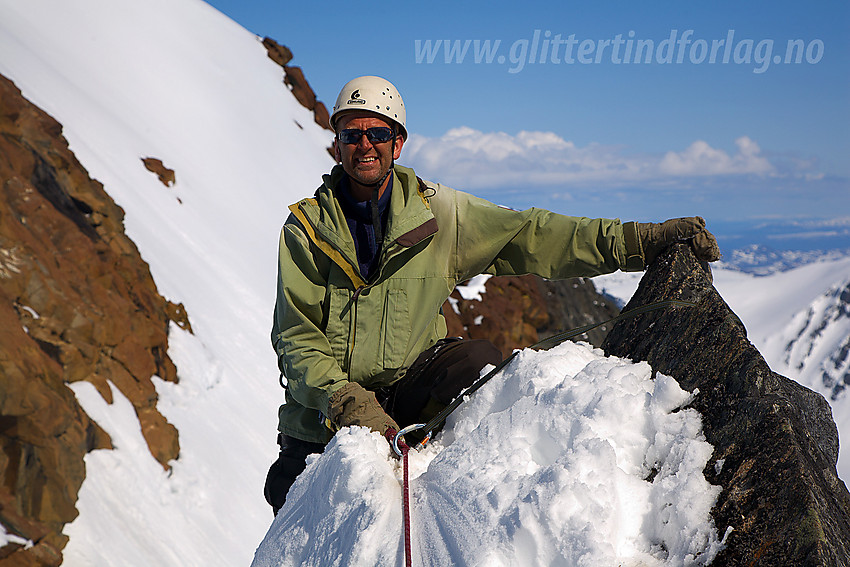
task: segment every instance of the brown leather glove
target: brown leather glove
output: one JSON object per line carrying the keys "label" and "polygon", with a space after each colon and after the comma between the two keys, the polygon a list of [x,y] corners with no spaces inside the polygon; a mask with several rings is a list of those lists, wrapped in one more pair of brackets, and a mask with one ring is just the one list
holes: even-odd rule
{"label": "brown leather glove", "polygon": [[687,218],[671,219],[661,223],[637,223],[637,229],[644,255],[645,263],[648,266],[664,248],[676,242],[689,240],[696,256],[702,262],[712,262],[720,259],[720,250],[715,238],[705,227],[705,220],[701,217],[685,217]]}
{"label": "brown leather glove", "polygon": [[350,382],[340,389],[334,392],[329,398],[328,416],[332,424],[337,428],[357,425],[366,427],[383,435],[391,428],[397,431],[400,429],[394,420],[386,413],[378,402],[374,392],[368,391],[359,384],[354,382]]}

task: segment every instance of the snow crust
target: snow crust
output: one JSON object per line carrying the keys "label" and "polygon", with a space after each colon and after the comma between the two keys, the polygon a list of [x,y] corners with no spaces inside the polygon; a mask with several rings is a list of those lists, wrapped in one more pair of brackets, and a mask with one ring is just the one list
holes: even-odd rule
{"label": "snow crust", "polygon": [[10,544],[15,544],[23,546],[28,549],[35,545],[32,541],[13,534],[8,533],[4,525],[0,524],[0,548]]}
{"label": "snow crust", "polygon": [[[706,565],[722,547],[709,513],[721,489],[706,482],[702,472],[713,450],[701,434],[701,418],[695,410],[681,408],[693,398],[670,377],[653,374],[648,364],[604,357],[603,352],[583,344],[567,343],[548,351],[523,350],[503,371],[468,399],[449,419],[446,429],[425,451],[411,453],[413,557],[416,565],[524,565],[629,566]],[[401,465],[390,456],[387,441],[363,428],[347,428],[338,433],[321,456],[313,456],[256,553],[253,567],[312,565],[402,565],[404,553],[400,481]]]}

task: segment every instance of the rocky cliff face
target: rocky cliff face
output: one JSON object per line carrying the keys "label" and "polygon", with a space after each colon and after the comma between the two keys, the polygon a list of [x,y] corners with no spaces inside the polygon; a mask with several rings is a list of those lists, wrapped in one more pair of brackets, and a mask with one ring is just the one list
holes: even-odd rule
{"label": "rocky cliff face", "polygon": [[[442,308],[447,322],[449,336],[461,336],[467,338],[485,338],[493,342],[506,357],[515,349],[526,347],[562,331],[608,320],[617,315],[618,311],[613,302],[597,293],[591,281],[583,278],[558,281],[548,281],[533,275],[518,277],[494,277],[487,280],[481,300],[464,299],[456,289]],[[608,330],[603,326],[576,338],[599,346]]]}
{"label": "rocky cliff face", "polygon": [[176,368],[167,355],[167,330],[170,319],[187,328],[189,323],[181,306],[169,303],[158,294],[149,270],[132,241],[123,232],[123,212],[71,154],[59,123],[28,102],[10,81],[0,75],[0,338],[0,519],[7,532],[34,543],[31,548],[13,544],[0,548],[0,565],[58,565],[67,539],[61,532],[64,524],[76,518],[75,498],[85,476],[84,454],[93,449],[111,447],[109,436],[83,412],[67,383],[83,380],[90,382],[109,403],[116,387],[133,403],[151,453],[165,467],[179,455],[178,432],[156,409],[157,395],[150,377],[177,381]]}
{"label": "rocky cliff face", "polygon": [[624,311],[665,299],[681,299],[697,303],[696,307],[661,310],[617,323],[602,345],[608,354],[648,361],[655,370],[675,377],[686,390],[700,390],[692,405],[702,413],[706,438],[716,449],[705,471],[707,480],[724,488],[712,513],[721,535],[731,528],[726,547],[712,564],[727,566],[841,566],[850,564],[850,495],[836,472],[838,439],[830,408],[822,396],[770,370],[756,348],[747,339],[745,327],[712,286],[710,278],[686,247],[681,245],[664,252],[648,270],[637,291]]}

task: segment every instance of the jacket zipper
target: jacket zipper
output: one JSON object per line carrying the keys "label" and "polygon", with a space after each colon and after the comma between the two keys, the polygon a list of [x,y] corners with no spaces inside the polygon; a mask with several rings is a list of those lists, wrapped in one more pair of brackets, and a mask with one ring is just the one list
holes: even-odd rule
{"label": "jacket zipper", "polygon": [[[348,342],[346,366],[349,379],[351,375],[351,363],[353,356],[353,352],[356,346],[356,324],[358,313],[358,299],[363,292],[374,287],[374,283],[356,288],[351,298],[350,317],[350,326],[349,333],[350,339]],[[375,278],[375,282],[379,281],[385,265],[390,256],[388,249],[382,249],[381,257],[378,266],[378,272]]]}

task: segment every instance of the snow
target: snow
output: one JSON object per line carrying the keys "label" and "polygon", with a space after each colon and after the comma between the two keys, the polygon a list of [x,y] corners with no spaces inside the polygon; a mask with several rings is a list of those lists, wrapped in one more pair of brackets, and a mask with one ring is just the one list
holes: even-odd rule
{"label": "snow", "polygon": [[492,275],[487,274],[479,274],[456,288],[464,300],[472,300],[483,301],[482,295],[486,292],[485,286],[486,282]]}
{"label": "snow", "polygon": [[[330,137],[284,87],[280,68],[270,61],[257,38],[200,0],[74,0],[0,0],[0,69],[34,102],[61,122],[72,151],[126,213],[126,229],[150,267],[161,294],[186,306],[195,335],[171,326],[169,354],[178,367],[178,385],[155,378],[159,410],[180,432],[181,454],[166,471],[149,454],[130,403],[115,387],[110,405],[86,382],[72,386],[81,406],[111,435],[115,450],[98,450],[86,455],[87,476],[78,497],[79,517],[66,527],[65,566],[228,566],[255,563],[328,564],[399,564],[399,465],[388,456],[385,441],[363,430],[343,430],[297,482],[286,508],[275,522],[261,494],[265,473],[276,456],[277,407],[283,398],[269,335],[274,298],[277,236],[290,203],[311,194],[332,163],[326,151]],[[699,415],[681,408],[690,396],[664,375],[651,380],[648,366],[605,357],[588,347],[567,344],[546,353],[523,352],[505,371],[463,405],[431,447],[413,456],[416,554],[435,564],[563,564],[684,565],[705,563],[721,545],[707,513],[719,490],[707,484],[701,472],[712,451],[700,434]],[[176,184],[166,188],[140,161],[154,156],[176,171]],[[752,297],[756,290],[741,278],[736,295]],[[472,297],[480,295],[484,277],[467,287]],[[4,532],[0,545],[17,540]],[[811,272],[806,278],[833,276]]]}
{"label": "snow", "polygon": [[[670,377],[653,375],[649,365],[608,357],[587,345],[568,342],[548,351],[524,350],[501,372],[451,414],[445,431],[422,452],[411,452],[412,554],[416,565],[604,565],[643,566],[704,565],[722,548],[709,513],[721,489],[707,483],[702,472],[714,449],[702,437],[700,415],[693,409],[680,409],[693,398]],[[387,441],[363,428],[347,428],[337,434],[321,457],[313,457],[256,553],[253,567],[315,565],[402,565],[404,549],[399,463],[390,455]]]}
{"label": "snow", "polygon": [[34,542],[20,537],[14,534],[8,534],[4,525],[0,524],[0,549],[10,544],[16,544],[24,547],[28,549],[34,546]]}
{"label": "snow", "polygon": [[24,305],[19,306],[28,313],[35,319],[40,319],[40,315],[31,307]]}

